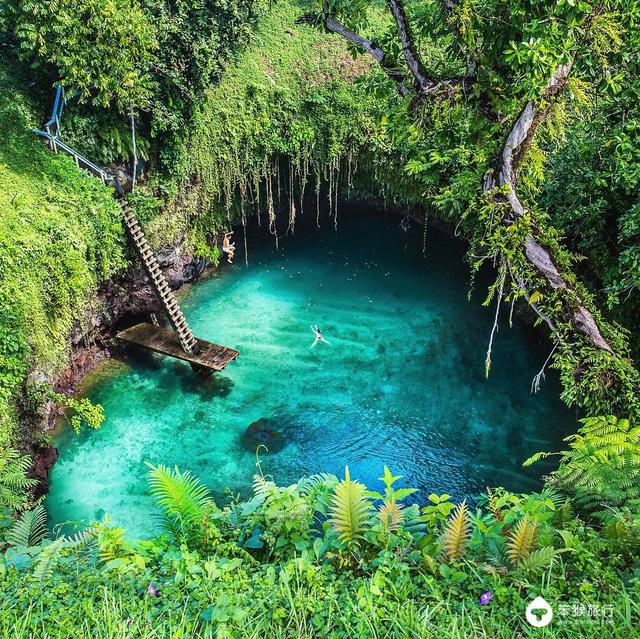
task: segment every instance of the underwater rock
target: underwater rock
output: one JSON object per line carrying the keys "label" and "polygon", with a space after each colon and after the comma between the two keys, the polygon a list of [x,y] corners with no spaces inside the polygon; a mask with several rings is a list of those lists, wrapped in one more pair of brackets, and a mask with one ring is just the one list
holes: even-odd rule
{"label": "underwater rock", "polygon": [[276,430],[274,420],[267,418],[260,418],[249,425],[242,436],[242,443],[244,447],[254,452],[261,443],[271,452],[277,452],[283,449],[286,443],[281,432]]}

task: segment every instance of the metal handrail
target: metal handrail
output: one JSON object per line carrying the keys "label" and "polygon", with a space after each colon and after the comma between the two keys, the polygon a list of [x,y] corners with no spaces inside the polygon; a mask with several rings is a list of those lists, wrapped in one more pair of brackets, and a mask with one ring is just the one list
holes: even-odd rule
{"label": "metal handrail", "polygon": [[60,135],[60,118],[62,114],[65,102],[64,91],[63,87],[59,86],[57,89],[53,107],[50,120],[43,126],[46,132],[50,133],[49,128],[55,124],[56,130],[56,136]]}
{"label": "metal handrail", "polygon": [[73,157],[76,161],[77,166],[82,165],[94,173],[106,184],[113,184],[115,187],[115,180],[110,174],[63,142],[58,137],[51,134],[50,132],[37,129],[30,129],[33,133],[47,139],[51,142],[53,148],[57,150],[59,148]]}

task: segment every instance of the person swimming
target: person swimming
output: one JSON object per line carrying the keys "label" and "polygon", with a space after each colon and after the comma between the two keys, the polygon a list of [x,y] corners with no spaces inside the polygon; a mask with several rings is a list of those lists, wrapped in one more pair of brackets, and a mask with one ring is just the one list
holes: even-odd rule
{"label": "person swimming", "polygon": [[324,337],[322,334],[321,329],[316,325],[311,325],[311,329],[315,336],[315,337],[314,341],[310,347],[310,348],[314,348],[317,343],[321,341],[330,344]]}
{"label": "person swimming", "polygon": [[222,251],[227,254],[227,262],[232,265],[235,252],[235,243],[230,242],[230,239],[234,232],[230,231],[224,235],[222,247]]}

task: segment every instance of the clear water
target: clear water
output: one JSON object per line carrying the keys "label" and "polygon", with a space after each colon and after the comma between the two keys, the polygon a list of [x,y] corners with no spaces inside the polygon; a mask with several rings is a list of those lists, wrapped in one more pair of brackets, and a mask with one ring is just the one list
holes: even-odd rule
{"label": "clear water", "polygon": [[[155,516],[147,489],[145,460],[192,470],[223,500],[225,486],[236,493],[247,494],[255,468],[255,446],[246,445],[241,437],[250,422],[271,417],[286,446],[278,452],[261,453],[262,470],[283,485],[303,475],[323,471],[340,474],[348,463],[353,477],[376,487],[384,464],[426,494],[445,491],[457,498],[476,495],[489,485],[520,491],[539,487],[544,465],[524,470],[520,462],[537,450],[555,449],[576,421],[558,400],[559,385],[550,373],[538,396],[530,395],[530,382],[547,355],[528,344],[528,329],[516,323],[512,330],[503,322],[495,344],[491,377],[484,379],[484,357],[494,309],[482,308],[480,294],[467,302],[468,268],[463,262],[463,247],[434,229],[429,231],[427,260],[422,257],[422,231],[416,227],[404,234],[396,218],[357,214],[341,222],[337,235],[332,228],[300,230],[275,250],[271,242],[251,242],[249,268],[242,261],[191,287],[182,299],[183,308],[195,332],[203,338],[237,348],[242,355],[222,373],[204,382],[196,378],[185,363],[132,349],[125,360],[112,360],[93,378],[86,395],[105,407],[106,421],[100,430],[61,434],[57,443],[61,455],[53,470],[47,503],[53,522],[101,519],[105,513],[137,537],[153,531]],[[319,324],[330,343],[311,348],[311,324]]]}

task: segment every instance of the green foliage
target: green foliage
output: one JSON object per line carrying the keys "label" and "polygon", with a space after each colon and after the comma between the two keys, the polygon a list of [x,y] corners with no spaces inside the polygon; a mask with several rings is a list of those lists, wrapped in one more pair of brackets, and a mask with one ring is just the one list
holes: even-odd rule
{"label": "green foliage", "polygon": [[24,511],[15,522],[6,535],[5,539],[8,544],[15,547],[22,546],[26,547],[39,545],[43,541],[47,534],[46,524],[47,518],[47,514],[44,505],[40,504],[30,511]]}
{"label": "green foliage", "polygon": [[181,473],[176,467],[172,470],[162,465],[155,466],[147,464],[149,468],[150,486],[151,493],[162,509],[165,526],[177,539],[186,542],[192,542],[207,513],[215,508],[215,504],[209,494],[208,489],[187,471]]}
{"label": "green foliage", "polygon": [[35,121],[33,103],[12,88],[25,80],[16,70],[9,72],[4,64],[0,69],[0,129],[6,141],[0,152],[0,181],[8,186],[0,194],[0,306],[0,442],[10,442],[15,422],[14,402],[30,368],[37,366],[46,377],[64,365],[68,348],[67,338],[74,320],[84,324],[86,307],[98,284],[124,268],[124,236],[116,207],[109,192],[96,180],[78,171],[71,159],[53,154],[27,130]]}
{"label": "green foliage", "polygon": [[53,398],[63,407],[71,411],[67,418],[69,423],[77,434],[83,425],[83,424],[93,429],[99,428],[102,424],[104,420],[104,411],[101,405],[96,405],[86,398],[79,398],[69,397],[56,393]]}
{"label": "green foliage", "polygon": [[0,446],[0,508],[6,508],[14,510],[19,510],[23,508],[27,505],[26,491],[37,483],[34,479],[29,478],[27,474],[31,466],[31,459],[28,455],[24,455],[13,448],[5,446]]}
{"label": "green foliage", "polygon": [[[606,506],[617,508],[627,507],[633,510],[640,508],[640,428],[629,420],[602,416],[582,419],[582,425],[578,432],[564,439],[569,443],[569,450],[558,453],[561,457],[560,466],[553,474],[552,481],[565,492],[575,497],[576,505],[587,510],[600,510]],[[550,453],[538,453],[526,461],[524,465],[529,465],[546,456]]]}
{"label": "green foliage", "polygon": [[515,563],[523,561],[532,553],[538,530],[538,522],[535,520],[531,520],[525,515],[520,521],[513,532],[510,533],[510,540],[507,542],[509,559]]}
{"label": "green foliage", "polygon": [[462,501],[454,510],[444,528],[443,538],[444,552],[449,559],[456,560],[462,558],[465,548],[469,540],[470,528],[466,502]]}
{"label": "green foliage", "polygon": [[[233,223],[247,223],[250,215],[258,217],[274,234],[294,229],[296,216],[305,214],[317,215],[316,207],[306,212],[303,194],[312,195],[322,184],[322,199],[329,202],[333,212],[340,174],[347,185],[354,178],[357,152],[366,144],[376,124],[371,115],[372,99],[353,80],[369,71],[369,63],[353,60],[341,40],[295,24],[303,8],[294,3],[273,3],[261,18],[248,46],[226,70],[219,84],[208,87],[194,112],[194,128],[183,136],[180,146],[162,149],[162,162],[172,167],[178,183],[178,198],[185,212],[181,227],[188,235],[193,246],[198,246]],[[285,218],[276,219],[276,210],[284,210]]]}
{"label": "green foliage", "polygon": [[349,548],[357,546],[364,538],[364,534],[369,523],[371,506],[365,495],[366,488],[363,484],[351,480],[348,467],[345,467],[345,478],[336,486],[329,511],[331,523],[337,533],[340,540]]}
{"label": "green foliage", "polygon": [[98,106],[108,106],[115,102],[121,110],[127,110],[132,103],[143,107],[149,103],[155,87],[149,72],[153,61],[153,53],[157,46],[156,35],[152,22],[139,3],[133,0],[73,0],[60,3],[42,4],[28,0],[10,0],[4,5],[3,18],[6,27],[13,32],[18,41],[18,53],[26,60],[55,66],[60,84],[77,92],[81,101],[91,100]]}
{"label": "green foliage", "polygon": [[[234,637],[391,637],[507,638],[528,632],[523,612],[533,597],[541,595],[554,607],[553,636],[568,638],[605,636],[620,639],[631,636],[640,614],[636,599],[640,520],[628,513],[618,512],[616,533],[606,537],[575,517],[555,523],[557,497],[550,491],[519,496],[496,488],[486,498],[490,508],[479,507],[473,512],[459,504],[452,518],[441,506],[450,500],[433,495],[423,514],[440,512],[425,525],[417,526],[412,506],[403,508],[406,516],[381,536],[372,516],[348,557],[329,520],[322,513],[322,504],[355,483],[347,473],[342,483],[331,475],[311,476],[283,489],[261,476],[256,477],[253,497],[244,503],[233,500],[215,513],[216,543],[211,545],[211,519],[192,519],[201,530],[190,547],[165,535],[135,542],[126,539],[123,530],[100,523],[79,536],[59,538],[11,548],[0,556],[0,630],[5,636],[90,637],[145,636]],[[464,549],[455,562],[432,555],[443,529],[463,519]],[[612,606],[611,618],[605,616],[585,625],[568,623],[559,606],[575,605]],[[191,475],[166,470],[161,483],[198,484]],[[385,488],[399,494],[398,478],[385,469]],[[489,590],[495,600],[482,606],[478,598]],[[381,501],[374,491],[366,497],[364,486],[359,500]],[[518,551],[512,562],[505,551],[518,543]],[[397,503],[388,492],[384,503]],[[534,527],[535,544],[529,542]],[[309,513],[320,515],[315,523]]]}
{"label": "green foliage", "polygon": [[153,97],[152,118],[152,133],[171,131],[183,135],[185,128],[185,118],[189,121],[194,107],[199,104],[206,90],[220,80],[225,63],[234,52],[239,43],[243,43],[248,37],[255,18],[262,5],[261,0],[240,0],[232,2],[221,0],[210,2],[203,0],[142,0],[141,4],[149,14],[149,19],[154,26],[159,46],[152,64],[154,77],[157,87]]}
{"label": "green foliage", "polygon": [[[640,83],[638,79],[640,52],[640,40],[636,32],[630,32],[615,64],[602,79],[616,82],[616,87],[587,103],[586,116],[573,123],[570,135],[556,143],[541,197],[543,204],[550,212],[552,224],[568,238],[573,249],[588,258],[577,267],[598,285],[593,287],[601,302],[613,309],[615,317],[634,328],[640,320],[640,243],[638,237],[640,226],[640,142]],[[637,334],[630,336],[635,355],[640,353]]]}

